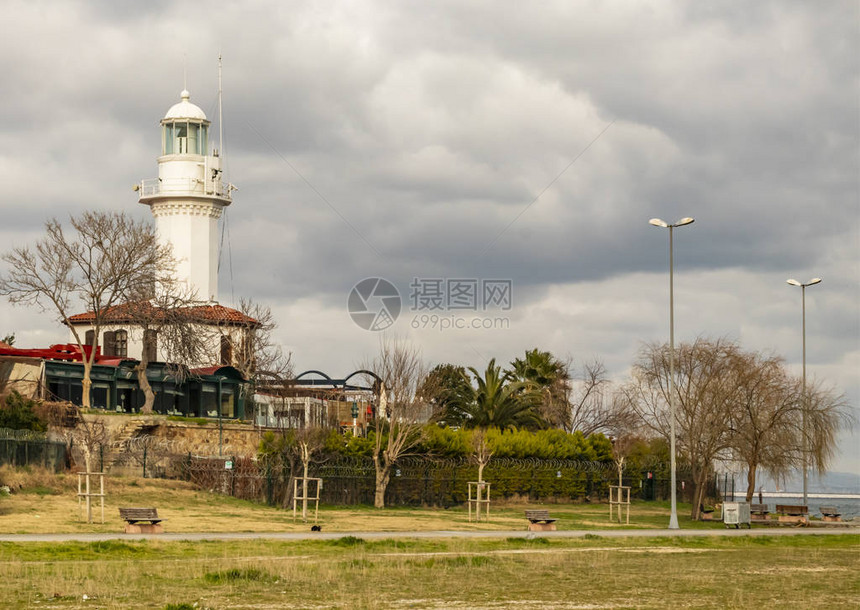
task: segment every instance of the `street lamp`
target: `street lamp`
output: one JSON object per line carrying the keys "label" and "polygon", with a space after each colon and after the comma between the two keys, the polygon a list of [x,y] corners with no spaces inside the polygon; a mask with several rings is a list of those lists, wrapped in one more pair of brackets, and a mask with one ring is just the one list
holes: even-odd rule
{"label": "street lamp", "polygon": [[674,370],[674,320],[673,259],[673,228],[694,223],[694,218],[686,217],[672,224],[657,218],[653,218],[648,222],[655,226],[669,229],[670,306],[670,362],[669,385],[670,420],[670,434],[671,508],[669,529],[680,529],[677,514],[676,483],[676,448]]}
{"label": "street lamp", "polygon": [[802,412],[802,448],[803,470],[803,504],[807,506],[808,490],[808,456],[807,423],[808,398],[806,387],[806,336],[805,313],[805,288],[822,282],[821,278],[813,278],[804,284],[794,279],[788,279],[787,283],[791,285],[801,287],[802,291],[802,335],[803,339],[802,356],[803,367],[802,380],[803,403]]}

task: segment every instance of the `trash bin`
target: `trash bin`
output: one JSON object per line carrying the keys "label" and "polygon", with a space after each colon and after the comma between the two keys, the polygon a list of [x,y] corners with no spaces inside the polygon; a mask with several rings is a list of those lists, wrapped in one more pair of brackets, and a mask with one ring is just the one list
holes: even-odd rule
{"label": "trash bin", "polygon": [[750,504],[746,502],[726,502],[723,506],[723,520],[726,527],[733,526],[737,529],[746,524],[747,528],[751,528],[750,508]]}

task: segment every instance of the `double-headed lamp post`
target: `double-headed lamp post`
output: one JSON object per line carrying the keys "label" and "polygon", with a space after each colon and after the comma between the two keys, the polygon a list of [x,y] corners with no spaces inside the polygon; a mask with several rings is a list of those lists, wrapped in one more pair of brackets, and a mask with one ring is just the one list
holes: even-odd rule
{"label": "double-headed lamp post", "polygon": [[805,313],[805,288],[822,282],[821,278],[813,278],[806,283],[802,283],[794,279],[788,279],[787,283],[791,285],[801,287],[802,291],[802,360],[803,364],[802,373],[802,409],[801,413],[802,417],[802,447],[803,477],[802,481],[803,493],[803,504],[808,505],[808,454],[807,421],[808,399],[806,384],[806,336]]}
{"label": "double-headed lamp post", "polygon": [[674,349],[674,310],[673,269],[674,265],[673,258],[673,228],[693,223],[694,219],[689,217],[685,217],[672,224],[667,223],[655,217],[648,222],[655,226],[669,229],[670,313],[670,362],[669,385],[670,423],[670,434],[671,508],[669,529],[680,529],[677,516],[676,479],[676,439],[675,422],[676,418],[675,410],[674,365],[675,354]]}

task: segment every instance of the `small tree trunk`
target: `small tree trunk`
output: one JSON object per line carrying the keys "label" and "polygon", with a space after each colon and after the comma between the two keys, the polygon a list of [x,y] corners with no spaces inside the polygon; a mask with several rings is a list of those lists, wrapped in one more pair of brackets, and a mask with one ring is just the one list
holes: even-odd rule
{"label": "small tree trunk", "polygon": [[746,502],[751,503],[755,489],[756,477],[756,473],[757,465],[753,463],[749,465],[747,475],[747,482],[748,484],[746,494]]}
{"label": "small tree trunk", "polygon": [[377,508],[384,508],[385,504],[385,494],[390,476],[388,469],[384,469],[381,471],[377,469],[374,502],[374,506]]}
{"label": "small tree trunk", "polygon": [[146,375],[147,367],[147,363],[145,360],[141,360],[139,364],[135,367],[137,374],[139,386],[144,393],[145,401],[141,408],[141,414],[151,414],[153,410],[154,400],[154,393]]}
{"label": "small tree trunk", "polygon": [[387,459],[381,458],[377,453],[373,457],[375,469],[375,489],[374,504],[375,508],[384,508],[385,504],[385,494],[390,477],[390,465]]}
{"label": "small tree trunk", "polygon": [[307,522],[308,491],[308,473],[310,457],[307,443],[301,443],[301,449],[303,468],[302,493],[303,498],[302,503],[302,516],[303,522]]}
{"label": "small tree trunk", "polygon": [[88,447],[84,448],[85,475],[86,507],[87,523],[92,523],[92,511],[90,482],[91,462],[91,453]]}
{"label": "small tree trunk", "polygon": [[700,471],[693,470],[693,478],[694,490],[691,517],[694,520],[699,520],[701,513],[701,507],[704,499],[706,483],[708,472],[707,468]]}
{"label": "small tree trunk", "polygon": [[82,382],[82,407],[88,410],[91,406],[91,389],[92,385],[91,376],[92,363],[88,358],[84,357],[83,359],[84,371]]}

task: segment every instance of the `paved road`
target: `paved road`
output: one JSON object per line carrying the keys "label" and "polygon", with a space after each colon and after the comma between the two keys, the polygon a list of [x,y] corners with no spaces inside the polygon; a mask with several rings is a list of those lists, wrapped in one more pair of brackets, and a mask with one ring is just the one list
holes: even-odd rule
{"label": "paved road", "polygon": [[244,540],[266,539],[273,540],[310,540],[315,539],[330,540],[350,536],[366,539],[449,538],[522,538],[535,537],[560,538],[576,538],[588,535],[610,538],[683,537],[744,536],[776,536],[849,534],[860,537],[860,527],[809,528],[794,527],[786,528],[724,529],[693,529],[671,530],[667,529],[577,530],[546,532],[530,532],[521,530],[497,531],[432,531],[410,532],[406,531],[392,532],[377,531],[329,532],[282,532],[169,533],[151,535],[115,533],[29,534],[0,534],[0,542],[61,542],[74,541],[87,542],[117,540],[140,540],[155,539],[165,541]]}

